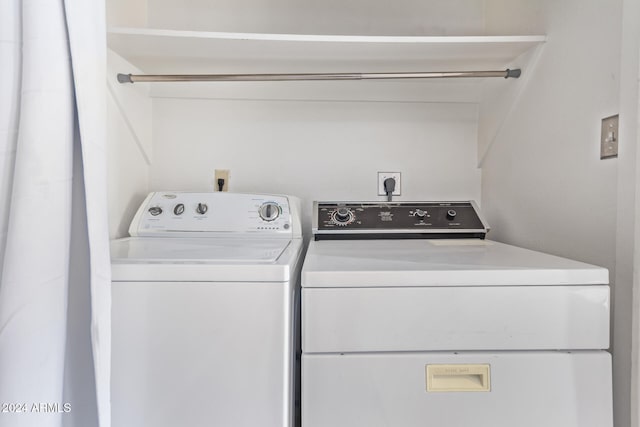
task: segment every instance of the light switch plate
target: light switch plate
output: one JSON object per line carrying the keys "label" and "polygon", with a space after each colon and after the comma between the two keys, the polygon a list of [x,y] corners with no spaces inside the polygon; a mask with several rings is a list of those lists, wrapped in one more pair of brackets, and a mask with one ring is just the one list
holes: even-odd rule
{"label": "light switch plate", "polygon": [[619,139],[618,129],[619,115],[615,115],[602,119],[601,136],[601,149],[600,158],[602,159],[618,157],[618,137]]}

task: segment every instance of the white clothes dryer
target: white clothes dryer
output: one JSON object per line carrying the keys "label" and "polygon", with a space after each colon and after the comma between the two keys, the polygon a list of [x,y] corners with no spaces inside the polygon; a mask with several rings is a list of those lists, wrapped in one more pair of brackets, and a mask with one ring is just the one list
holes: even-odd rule
{"label": "white clothes dryer", "polygon": [[292,427],[293,423],[297,311],[302,245],[299,200],[286,196],[216,193],[155,192],[149,195],[136,214],[129,231],[132,237],[113,241],[111,246],[113,283],[112,334],[112,420],[117,427],[236,426]]}
{"label": "white clothes dryer", "polygon": [[309,245],[302,272],[302,418],[304,427],[412,427],[435,426],[460,427],[612,427],[611,355],[604,350],[609,347],[609,295],[607,269],[484,239],[488,228],[472,202],[326,203],[314,204],[313,230],[316,240]]}

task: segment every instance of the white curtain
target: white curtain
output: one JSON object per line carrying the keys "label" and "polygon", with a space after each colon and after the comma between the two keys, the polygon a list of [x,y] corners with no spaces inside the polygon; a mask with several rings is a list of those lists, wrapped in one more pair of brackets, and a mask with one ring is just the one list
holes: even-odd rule
{"label": "white curtain", "polygon": [[104,89],[106,52],[104,0],[1,0],[0,5],[0,252],[0,403],[0,427],[110,426],[109,384],[110,350],[110,273],[106,208],[105,101]]}

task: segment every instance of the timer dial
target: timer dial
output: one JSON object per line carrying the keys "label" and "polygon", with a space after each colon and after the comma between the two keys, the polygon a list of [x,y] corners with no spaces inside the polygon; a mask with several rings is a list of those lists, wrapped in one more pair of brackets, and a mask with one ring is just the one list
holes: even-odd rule
{"label": "timer dial", "polygon": [[259,215],[262,220],[267,221],[274,221],[279,217],[281,212],[278,204],[274,202],[267,202],[262,204],[259,210]]}
{"label": "timer dial", "polygon": [[446,216],[448,220],[454,220],[457,214],[457,213],[455,210],[451,209],[450,208],[447,212]]}
{"label": "timer dial", "polygon": [[352,211],[345,207],[340,207],[334,211],[331,215],[331,219],[333,223],[340,226],[344,226],[350,223],[355,219],[354,215]]}

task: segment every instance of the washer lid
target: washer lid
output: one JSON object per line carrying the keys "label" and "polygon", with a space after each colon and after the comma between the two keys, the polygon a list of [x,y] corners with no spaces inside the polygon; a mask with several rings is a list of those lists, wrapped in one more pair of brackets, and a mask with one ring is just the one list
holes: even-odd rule
{"label": "washer lid", "polygon": [[312,241],[306,256],[302,274],[302,287],[367,287],[422,286],[499,286],[608,284],[608,269],[492,241],[476,239],[440,240]]}
{"label": "washer lid", "polygon": [[300,252],[302,239],[259,239],[184,238],[138,237],[111,241],[112,277],[113,281],[141,281],[145,280],[170,281],[280,281],[290,280],[290,274]]}
{"label": "washer lid", "polygon": [[111,247],[112,263],[186,263],[190,262],[205,263],[272,263],[276,261],[291,242],[286,239],[248,239],[170,238],[151,237],[147,238],[132,238],[113,241]]}

